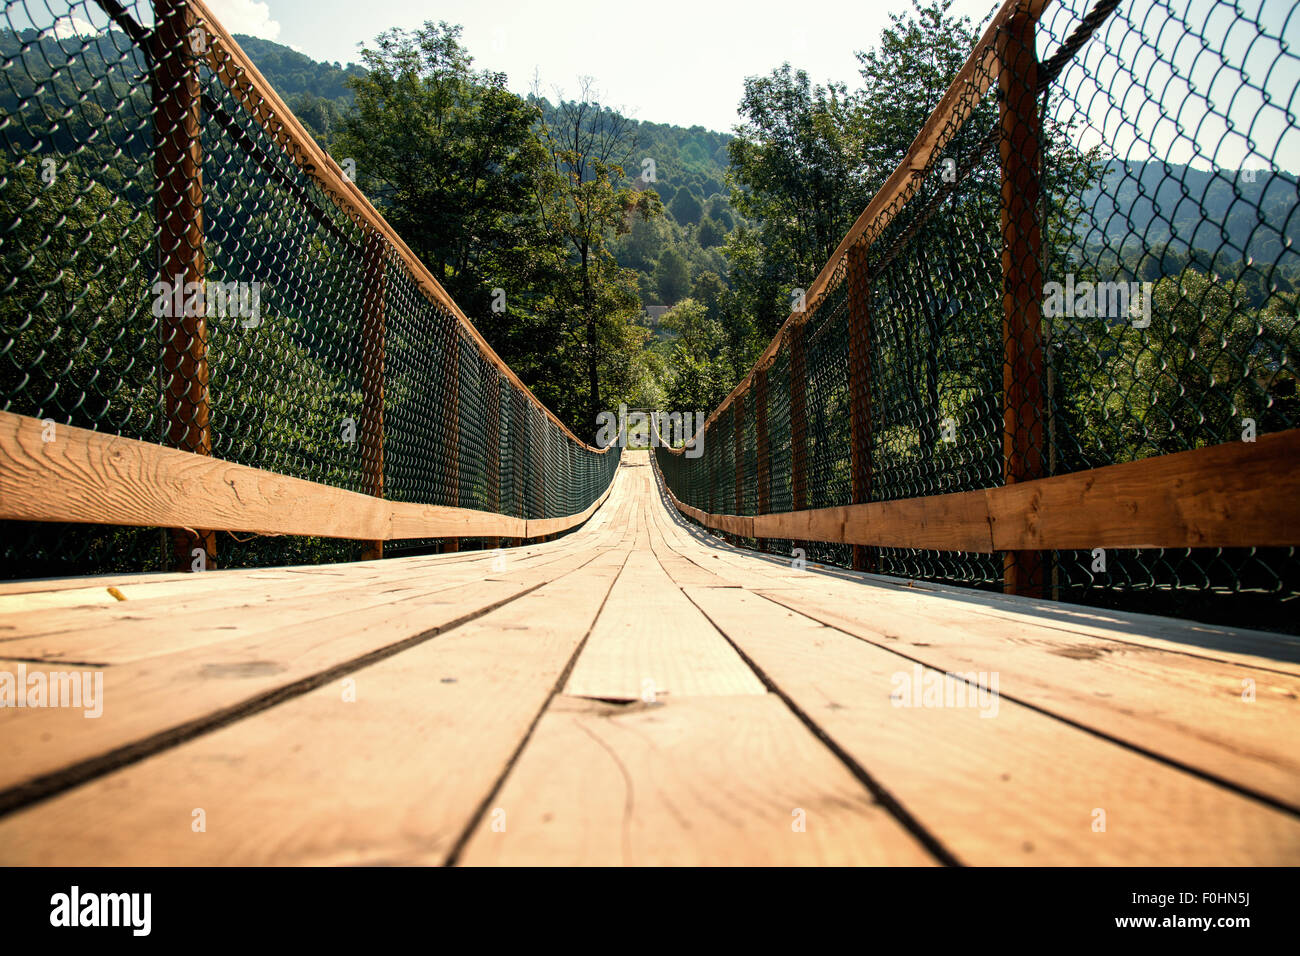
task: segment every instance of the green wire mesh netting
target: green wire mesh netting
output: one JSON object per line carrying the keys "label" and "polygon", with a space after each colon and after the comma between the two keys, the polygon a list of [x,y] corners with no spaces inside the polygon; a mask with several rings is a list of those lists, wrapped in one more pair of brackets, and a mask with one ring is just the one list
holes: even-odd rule
{"label": "green wire mesh netting", "polygon": [[[414,276],[401,254],[369,228],[348,200],[322,184],[282,135],[256,117],[257,97],[214,70],[206,31],[156,29],[152,4],[5,2],[0,45],[0,410],[209,454],[224,460],[399,501],[470,508],[527,518],[558,517],[582,511],[604,492],[619,461],[616,449],[602,455],[576,442],[488,355],[461,321]],[[0,574],[10,577],[161,568],[173,563],[166,531],[154,528],[4,522]],[[215,559],[225,567],[359,558],[361,542],[221,534]],[[197,297],[206,322],[184,314],[190,291],[172,278],[202,279]],[[432,541],[407,541],[396,550],[428,547]],[[191,103],[193,115],[176,115],[177,103]]]}
{"label": "green wire mesh netting", "polygon": [[[1020,479],[1061,474],[1252,437],[1300,426],[1296,378],[1300,349],[1297,175],[1300,74],[1300,21],[1293,0],[1154,2],[1150,0],[1064,0],[1050,4],[1037,26],[1035,70],[1001,80],[990,49],[983,84],[968,84],[968,118],[840,262],[822,294],[782,329],[775,352],[712,417],[697,460],[659,448],[655,455],[666,483],[681,501],[705,511],[746,515],[925,496],[999,486],[1013,467]],[[1294,548],[1115,550],[1050,552],[1044,576],[1046,593],[1064,600],[1294,630],[1300,568]],[[1042,239],[1033,265],[1044,290],[1027,337],[1008,342],[1003,329],[1007,203],[1025,207]],[[891,575],[997,589],[1004,585],[1003,555],[867,547],[857,566]],[[1004,192],[1003,167],[1025,144],[1009,142],[999,119],[1000,97],[1012,96],[1017,85],[1033,90],[1041,171],[1031,191],[1011,177]],[[851,546],[770,540],[760,544],[783,555],[803,546],[810,560],[853,567]],[[868,421],[853,429],[851,390],[864,382]],[[755,457],[760,399],[768,460],[760,469]],[[854,309],[867,317],[859,348],[851,340]],[[1003,440],[1011,430],[1021,443],[1009,464]],[[853,435],[865,436],[856,480]]]}

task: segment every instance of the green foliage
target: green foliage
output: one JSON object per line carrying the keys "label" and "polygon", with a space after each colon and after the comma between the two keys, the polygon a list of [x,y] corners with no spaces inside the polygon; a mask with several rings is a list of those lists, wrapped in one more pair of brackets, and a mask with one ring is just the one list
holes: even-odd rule
{"label": "green foliage", "polygon": [[702,304],[692,299],[684,299],[662,316],[661,323],[677,336],[670,349],[670,366],[673,370],[665,386],[666,407],[679,411],[712,409],[730,390],[733,370],[726,356],[727,339],[720,321]]}
{"label": "green foliage", "polygon": [[505,88],[505,75],[472,71],[472,59],[459,43],[460,27],[428,23],[414,31],[392,30],[378,36],[376,48],[362,51],[368,72],[348,79],[355,93],[355,110],[345,117],[334,150],[336,158],[352,158],[356,163],[359,184],[373,199],[397,231],[469,314],[488,313],[492,288],[507,288],[532,266],[522,261],[540,237],[526,227],[535,210],[537,180],[546,170],[547,154],[535,132],[538,110]]}
{"label": "green foliage", "polygon": [[661,256],[655,268],[654,276],[660,301],[667,304],[674,304],[686,296],[690,287],[690,276],[686,261],[676,249],[669,247]]}
{"label": "green foliage", "polygon": [[333,103],[343,109],[352,102],[354,94],[350,81],[364,77],[366,70],[361,65],[320,62],[287,46],[249,35],[233,34],[234,38],[268,79],[282,98],[304,94]]}
{"label": "green foliage", "polygon": [[697,224],[702,214],[702,206],[698,199],[692,193],[689,186],[682,186],[677,191],[668,205],[669,210],[678,223],[685,224]]}

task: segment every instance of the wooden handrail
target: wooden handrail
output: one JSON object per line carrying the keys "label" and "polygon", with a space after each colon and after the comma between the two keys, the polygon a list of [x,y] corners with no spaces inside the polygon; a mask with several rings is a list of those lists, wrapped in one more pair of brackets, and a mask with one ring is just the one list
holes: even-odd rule
{"label": "wooden handrail", "polygon": [[421,291],[455,317],[486,358],[493,364],[574,442],[592,452],[603,454],[608,450],[588,445],[570,431],[558,417],[538,399],[499,356],[420,259],[416,256],[355,183],[350,180],[330,155],[315,141],[238,44],[202,0],[187,0],[196,13],[209,38],[206,55],[213,72],[231,91],[244,107],[302,170],[317,181],[336,204],[360,226],[372,228],[394,248]]}
{"label": "wooden handrail", "polygon": [[128,526],[194,528],[279,535],[306,535],[370,541],[433,537],[488,537],[533,538],[566,530],[584,523],[608,496],[613,480],[591,506],[576,514],[538,521],[464,508],[396,502],[133,439],[60,424],[49,442],[43,420],[0,410],[0,520],[79,522]]}
{"label": "wooden handrail", "polygon": [[663,481],[663,486],[676,509],[707,527],[742,537],[805,540],[858,545],[985,553],[1001,551],[1084,550],[1111,548],[1279,547],[1300,545],[1300,428],[1261,436],[1254,442],[1231,442],[1077,472],[973,491],[753,516],[712,514],[680,502]]}

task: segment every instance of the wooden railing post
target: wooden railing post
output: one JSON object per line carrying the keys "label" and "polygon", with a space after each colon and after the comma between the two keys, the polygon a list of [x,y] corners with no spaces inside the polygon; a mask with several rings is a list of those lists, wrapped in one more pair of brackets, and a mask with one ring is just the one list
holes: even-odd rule
{"label": "wooden railing post", "polygon": [[[704,447],[705,467],[707,478],[708,491],[707,496],[707,510],[709,514],[716,513],[716,464],[717,456],[713,441],[706,441]],[[703,434],[700,439],[703,440]],[[715,427],[715,435],[717,430]]]}
{"label": "wooden railing post", "polygon": [[[849,358],[847,371],[850,407],[851,485],[852,501],[855,505],[871,501],[872,473],[872,424],[870,386],[870,303],[865,244],[859,243],[849,248],[847,260]],[[861,571],[876,570],[875,549],[856,544],[853,548],[853,568]]]}
{"label": "wooden railing post", "polygon": [[[806,391],[807,373],[805,338],[806,326],[803,322],[795,322],[790,329],[790,352],[789,397],[791,441],[791,476],[792,510],[798,511],[809,508],[808,486],[807,421]],[[799,541],[791,541],[791,547],[799,547]]]}
{"label": "wooden railing post", "polygon": [[[738,515],[744,512],[745,478],[744,430],[745,416],[745,393],[738,395],[732,407],[733,443],[733,457],[735,470],[734,489],[734,506],[731,512]],[[733,535],[734,543],[739,544],[741,540],[738,535]]]}
{"label": "wooden railing post", "polygon": [[[460,504],[459,484],[460,422],[460,375],[461,343],[459,323],[453,321],[444,356],[444,372],[445,390],[443,408],[443,417],[445,425],[447,464],[445,497],[448,505],[458,508]],[[455,552],[459,550],[459,539],[454,537],[444,539],[442,552]]]}
{"label": "wooden railing post", "polygon": [[[1003,324],[1004,356],[1004,480],[1008,484],[1040,478],[1045,474],[1043,387],[1044,364],[1040,326],[1043,287],[1041,225],[1039,218],[1042,162],[1037,93],[1038,67],[1035,48],[1036,16],[1030,11],[1013,16],[998,36],[999,72],[1000,155],[1002,170],[1001,215],[1004,294]],[[1004,590],[1008,593],[1045,597],[1045,554],[1040,551],[1011,551],[1004,555]]]}
{"label": "wooden railing post", "polygon": [[[500,401],[501,379],[499,371],[493,366],[488,364],[489,372],[486,391],[486,413],[487,417],[485,443],[485,481],[488,511],[501,512],[500,479]],[[500,547],[500,538],[486,540],[485,545],[492,548]]]}
{"label": "wooden railing post", "polygon": [[[512,423],[510,431],[512,496],[515,516],[522,519],[527,517],[525,506],[526,489],[525,484],[526,475],[525,471],[528,460],[528,431],[527,410],[523,401],[517,401],[514,392],[509,392],[511,408],[511,419]],[[525,538],[513,539],[516,546],[524,543]]]}
{"label": "wooden railing post", "polygon": [[[547,517],[545,503],[544,467],[545,462],[544,453],[549,419],[542,415],[541,428],[531,428],[530,467],[530,474],[532,478],[533,502],[533,513],[538,519]],[[538,536],[539,540],[545,540],[545,535]]]}
{"label": "wooden railing post", "polygon": [[[359,431],[362,461],[362,492],[378,498],[384,498],[384,382],[386,339],[386,284],[385,241],[377,231],[367,230],[364,241],[364,282],[362,328],[362,411]],[[384,543],[381,539],[364,542],[363,560],[383,558]]]}
{"label": "wooden railing post", "polygon": [[[197,21],[186,0],[156,0],[151,79],[156,190],[157,256],[159,278],[170,292],[161,322],[161,372],[168,443],[177,448],[205,456],[212,453],[208,380],[202,168],[200,117],[199,57],[206,44],[206,34],[196,35]],[[213,531],[172,529],[173,565],[181,570],[197,567],[195,550],[204,552],[202,567],[215,567],[216,541]]]}
{"label": "wooden railing post", "polygon": [[[767,368],[761,368],[756,372],[754,389],[756,446],[756,514],[766,514],[770,509],[770,449],[768,429],[768,395]],[[764,552],[768,550],[767,539],[758,538],[758,549]]]}

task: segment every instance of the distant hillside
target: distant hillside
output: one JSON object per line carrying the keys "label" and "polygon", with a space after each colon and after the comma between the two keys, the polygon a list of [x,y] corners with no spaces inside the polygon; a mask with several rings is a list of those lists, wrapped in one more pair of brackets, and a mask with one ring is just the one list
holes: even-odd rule
{"label": "distant hillside", "polygon": [[338,101],[341,105],[352,103],[353,96],[345,81],[350,76],[364,76],[366,71],[361,65],[320,62],[287,46],[256,37],[236,34],[235,39],[282,96],[304,93],[310,93],[322,99]]}
{"label": "distant hillside", "polygon": [[1103,241],[1115,249],[1123,241],[1126,253],[1170,244],[1179,251],[1224,249],[1224,254],[1233,260],[1248,256],[1270,264],[1282,253],[1284,237],[1300,245],[1300,218],[1293,215],[1300,193],[1296,175],[1286,172],[1222,170],[1202,171],[1185,165],[1150,162],[1114,162],[1110,163],[1104,178],[1104,195],[1099,187],[1085,194],[1085,204],[1093,206],[1093,221],[1102,228],[1087,238],[1092,245]]}
{"label": "distant hillside", "polygon": [[288,105],[319,141],[328,146],[333,140],[342,117],[352,106],[353,94],[347,83],[348,77],[365,75],[365,68],[359,65],[321,62],[281,44],[248,35],[234,34],[235,39]]}

